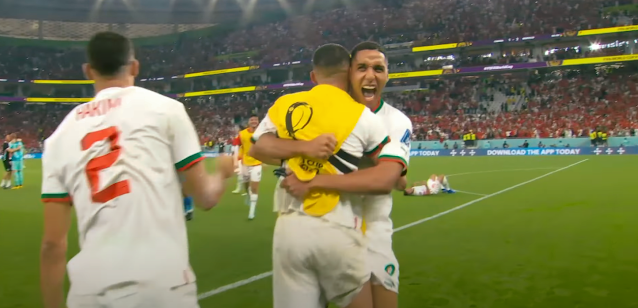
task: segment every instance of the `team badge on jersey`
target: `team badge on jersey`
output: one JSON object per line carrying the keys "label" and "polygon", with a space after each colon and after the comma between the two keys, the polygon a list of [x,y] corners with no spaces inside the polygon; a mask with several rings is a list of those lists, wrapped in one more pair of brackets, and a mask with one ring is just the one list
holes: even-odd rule
{"label": "team badge on jersey", "polygon": [[389,264],[385,266],[385,271],[391,276],[393,275],[396,269],[394,265],[393,264]]}

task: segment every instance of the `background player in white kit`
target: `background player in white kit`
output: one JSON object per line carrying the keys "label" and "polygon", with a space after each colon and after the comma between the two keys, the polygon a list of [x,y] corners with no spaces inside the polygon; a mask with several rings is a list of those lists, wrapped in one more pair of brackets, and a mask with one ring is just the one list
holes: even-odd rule
{"label": "background player in white kit", "polygon": [[404,195],[411,196],[416,196],[435,195],[441,192],[448,193],[455,193],[455,191],[451,188],[447,178],[445,175],[439,175],[433,174],[428,180],[420,182],[416,182],[411,186],[404,190]]}
{"label": "background player in white kit", "polygon": [[68,231],[71,225],[72,205],[76,211],[81,251],[66,265],[71,285],[67,301],[67,307],[160,308],[198,308],[194,273],[189,264],[187,235],[183,213],[182,194],[178,173],[184,178],[184,193],[194,197],[196,204],[206,210],[215,206],[224,191],[224,180],[232,174],[232,158],[218,158],[220,174],[210,175],[206,172],[195,129],[182,104],[151,91],[133,86],[140,64],[134,59],[132,43],[126,38],[116,33],[104,32],[95,35],[87,45],[88,63],[84,68],[87,78],[95,80],[95,100],[76,107],[45,142],[42,165],[43,171],[42,198],[44,205],[44,233],[41,251],[41,287],[45,308],[58,308],[62,306]]}

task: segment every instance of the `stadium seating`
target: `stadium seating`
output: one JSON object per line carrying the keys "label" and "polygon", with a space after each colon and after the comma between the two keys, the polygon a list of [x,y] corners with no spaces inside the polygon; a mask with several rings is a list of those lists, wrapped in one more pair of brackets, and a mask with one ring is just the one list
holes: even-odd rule
{"label": "stadium seating", "polygon": [[[278,62],[309,59],[315,47],[328,42],[340,43],[348,47],[362,40],[373,40],[386,44],[410,42],[413,47],[428,45],[553,33],[631,24],[638,20],[629,13],[604,14],[602,8],[609,3],[598,0],[536,1],[518,0],[434,0],[430,1],[406,1],[401,7],[372,5],[359,10],[338,9],[294,17],[275,23],[254,26],[219,37],[185,38],[174,44],[138,48],[137,55],[143,65],[142,78],[177,75],[199,71]],[[587,136],[590,129],[603,125],[614,136],[634,135],[638,126],[637,112],[638,78],[635,64],[621,68],[578,70],[528,71],[505,75],[453,76],[437,79],[419,79],[420,91],[386,93],[386,100],[411,115],[415,129],[414,138],[419,140],[458,139],[465,130],[473,129],[480,138]],[[263,116],[271,103],[285,91],[278,90],[185,98],[181,99],[186,105],[204,143],[211,140],[227,140],[236,133],[236,125],[249,114],[256,113]],[[81,49],[2,45],[0,49],[0,77],[11,79],[83,79],[81,65],[83,57]],[[455,58],[443,57],[427,59],[421,64],[393,60],[389,65],[392,72],[439,69],[444,65],[467,67],[483,65],[558,60],[624,54],[627,48],[608,48],[596,50],[579,49],[575,46],[547,47],[543,54],[535,54],[530,49],[505,47],[503,53],[489,57],[478,54]],[[18,104],[0,105],[0,132],[18,131],[29,147],[36,150],[73,106],[56,104],[30,105]],[[265,80],[234,75],[212,85],[216,89],[262,85]],[[7,96],[48,96],[47,90],[35,87],[15,88],[6,87],[3,91],[14,91]],[[87,97],[81,88],[55,88],[56,94],[68,97]],[[211,90],[211,81],[194,79],[190,91]],[[295,81],[307,80],[308,67],[295,72]],[[163,91],[163,84],[148,83],[150,89]],[[228,59],[220,56],[245,52],[245,56]]]}
{"label": "stadium seating", "polygon": [[[144,63],[142,77],[172,76],[190,72],[258,64],[309,59],[314,48],[324,43],[335,42],[350,47],[361,40],[374,40],[382,43],[413,42],[417,46],[555,33],[632,24],[634,16],[619,15],[607,16],[600,11],[607,1],[596,0],[539,1],[511,0],[462,0],[457,1],[435,0],[431,1],[408,1],[399,8],[375,5],[356,10],[339,9],[290,18],[281,22],[257,26],[229,33],[222,37],[186,38],[175,44],[139,48],[137,56]],[[82,51],[77,49],[66,49],[0,46],[0,58],[7,61],[0,61],[0,76],[8,76],[21,79],[82,79],[81,65],[83,57]],[[221,60],[218,56],[258,50],[257,55]]]}

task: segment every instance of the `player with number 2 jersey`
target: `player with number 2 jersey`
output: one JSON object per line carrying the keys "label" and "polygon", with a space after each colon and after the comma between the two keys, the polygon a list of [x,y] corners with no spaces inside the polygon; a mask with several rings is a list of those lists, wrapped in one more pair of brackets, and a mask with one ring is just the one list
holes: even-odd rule
{"label": "player with number 2 jersey", "polygon": [[[198,308],[195,276],[189,263],[188,244],[182,199],[183,195],[193,196],[196,204],[207,210],[215,205],[223,193],[225,179],[233,174],[232,158],[221,158],[221,174],[209,175],[205,170],[197,133],[183,105],[177,101],[148,90],[133,86],[133,80],[139,69],[139,63],[133,58],[131,42],[119,34],[104,32],[95,35],[88,44],[89,63],[84,68],[88,77],[95,80],[96,95],[93,101],[77,106],[44,143],[42,197],[45,207],[45,222],[41,261],[42,290],[45,307],[60,307],[64,278],[67,233],[70,226],[71,204],[76,211],[80,250],[66,265],[71,285],[67,301],[67,307],[113,307]],[[179,177],[184,179],[183,187]]]}

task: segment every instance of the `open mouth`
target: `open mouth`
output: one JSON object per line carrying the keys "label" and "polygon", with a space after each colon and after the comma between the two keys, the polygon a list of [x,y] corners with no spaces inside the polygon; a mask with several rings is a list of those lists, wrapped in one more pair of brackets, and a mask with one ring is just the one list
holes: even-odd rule
{"label": "open mouth", "polygon": [[363,97],[367,100],[371,100],[375,98],[377,88],[374,86],[364,86],[362,87],[362,91]]}

